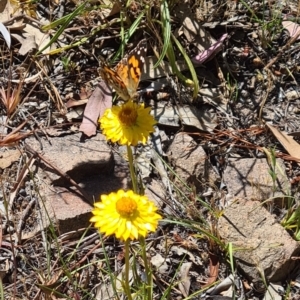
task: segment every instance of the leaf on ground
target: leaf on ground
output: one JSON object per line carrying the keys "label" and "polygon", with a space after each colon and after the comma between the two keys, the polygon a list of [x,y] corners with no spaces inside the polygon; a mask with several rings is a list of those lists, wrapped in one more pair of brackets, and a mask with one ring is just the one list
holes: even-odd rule
{"label": "leaf on ground", "polygon": [[92,94],[91,92],[82,91],[79,93],[77,93],[66,96],[66,99],[69,101],[66,103],[66,107],[69,108],[83,105],[87,103],[89,98]]}
{"label": "leaf on ground", "polygon": [[14,162],[18,160],[21,154],[19,150],[15,149],[8,149],[8,151],[2,152],[1,151],[0,160],[0,168],[3,169],[7,168],[8,167]]}
{"label": "leaf on ground", "polygon": [[228,34],[223,34],[219,40],[211,45],[209,48],[204,51],[199,53],[198,55],[193,58],[192,59],[193,62],[199,64],[201,64],[213,58],[218,52],[222,50],[224,40],[227,38]]}
{"label": "leaf on ground", "polygon": [[0,147],[7,147],[16,145],[20,140],[25,138],[26,137],[31,135],[32,133],[33,132],[29,132],[27,133],[22,134],[20,133],[11,133],[8,135],[2,138],[1,136],[0,139]]}
{"label": "leaf on ground", "polygon": [[182,1],[177,5],[178,9],[173,12],[175,17],[179,19],[182,23],[182,27],[178,30],[178,34],[183,33],[188,41],[188,42],[193,44],[197,48],[199,52],[201,52],[208,48],[212,44],[216,41],[212,36],[208,30],[206,30],[194,16],[194,14],[188,0],[184,0],[186,1]]}
{"label": "leaf on ground", "polygon": [[210,253],[210,263],[209,274],[209,278],[208,282],[211,284],[215,282],[218,276],[219,268],[219,259],[217,255]]}
{"label": "leaf on ground", "polygon": [[[113,6],[108,16],[112,16],[119,13],[121,9],[121,7],[118,1],[116,1],[113,5]],[[112,1],[111,1],[112,3],[114,2]],[[107,2],[109,2],[108,0]]]}
{"label": "leaf on ground", "polygon": [[[21,46],[18,53],[25,56],[31,50],[36,48],[41,49],[50,41],[50,35],[46,34],[40,30],[39,26],[34,26],[29,23],[31,22],[26,22],[26,24],[20,26],[20,19],[9,26],[10,28],[14,30],[12,36],[20,42]],[[6,2],[5,10],[0,13],[0,22],[4,23],[11,19],[11,15],[13,15],[14,11],[13,5],[11,5],[11,0]],[[15,23],[18,26],[14,26]]]}
{"label": "leaf on ground", "polygon": [[159,124],[170,126],[180,126],[181,123],[188,126],[192,126],[204,131],[212,132],[217,125],[218,125],[217,120],[216,114],[206,109],[201,110],[196,107],[185,105],[181,107],[174,107],[162,102],[157,105],[156,109],[151,112],[156,120],[157,120]]}
{"label": "leaf on ground", "polygon": [[180,256],[184,255],[189,257],[189,260],[193,262],[194,264],[197,263],[196,257],[194,256],[192,252],[180,246],[173,245],[171,248],[171,251],[175,253],[176,255]]}
{"label": "leaf on ground", "polygon": [[[10,32],[20,31],[24,29],[26,26],[26,24],[22,21],[24,20],[19,20],[21,21],[17,21],[12,24],[13,25],[8,25],[7,28],[8,28]],[[13,32],[11,35],[13,36]]]}
{"label": "leaf on ground", "polygon": [[222,50],[224,41],[229,34],[222,35],[217,41],[211,36],[210,32],[203,27],[197,19],[192,17],[193,15],[190,7],[186,1],[184,1],[178,6],[180,7],[179,11],[174,14],[182,20],[182,26],[178,31],[178,35],[184,34],[188,42],[194,45],[198,50],[199,54],[191,60],[197,64],[201,64],[208,60],[212,59],[218,52]]}
{"label": "leaf on ground", "polygon": [[286,150],[289,154],[295,158],[300,161],[300,145],[290,136],[274,127],[267,123],[266,124],[269,129],[270,129],[273,134],[281,144]]}
{"label": "leaf on ground", "polygon": [[[282,24],[285,29],[289,32],[291,38],[295,36],[299,35],[300,30],[300,26],[296,23],[291,21],[283,21]],[[299,36],[297,39],[298,41],[300,38]]]}
{"label": "leaf on ground", "polygon": [[79,100],[69,99],[67,103],[66,102],[66,107],[69,108],[83,105],[87,103],[88,101],[87,99],[83,99]]}
{"label": "leaf on ground", "polygon": [[189,291],[191,283],[190,278],[188,275],[191,267],[192,267],[192,263],[190,262],[186,262],[188,263],[182,263],[181,267],[180,268],[180,281],[178,285],[179,289],[184,297],[186,297],[189,295]]}
{"label": "leaf on ground", "polygon": [[218,256],[212,253],[209,253],[210,258],[209,271],[209,277],[206,284],[203,286],[201,287],[204,288],[207,286],[209,286],[214,283],[217,279],[219,271],[219,261]]}
{"label": "leaf on ground", "polygon": [[211,132],[213,131],[218,124],[217,123],[217,119],[216,114],[213,113],[207,110],[201,110],[196,107],[192,106],[181,106],[183,107],[178,107],[178,111],[180,116],[180,118],[183,124],[188,126],[192,126],[204,131]]}
{"label": "leaf on ground", "polygon": [[3,36],[4,39],[8,47],[9,49],[11,45],[11,37],[9,32],[5,26],[0,22],[0,31]]}
{"label": "leaf on ground", "polygon": [[13,5],[12,7],[11,1],[0,1],[0,7],[1,5],[0,14],[0,22],[4,23],[5,25],[5,21],[8,21],[11,17],[12,13],[13,15],[14,10]]}
{"label": "leaf on ground", "polygon": [[161,254],[158,253],[152,257],[151,260],[151,265],[155,267],[157,271],[161,274],[167,274],[169,269],[169,267],[166,260]]}
{"label": "leaf on ground", "polygon": [[28,52],[34,50],[38,49],[38,47],[36,41],[36,36],[34,35],[28,34],[26,38],[22,44],[19,50],[19,54],[24,56],[28,54]]}
{"label": "leaf on ground", "polygon": [[112,95],[110,90],[106,83],[102,81],[96,88],[90,97],[88,101],[83,115],[83,119],[79,130],[89,137],[96,134],[96,130],[98,126],[98,118],[104,114],[104,111],[112,106]]}
{"label": "leaf on ground", "polygon": [[203,51],[208,46],[207,43],[214,43],[215,41],[214,39],[206,29],[200,25],[198,21],[192,18],[191,19],[191,15],[187,16],[186,16],[183,22],[183,26],[182,29],[185,36],[190,43],[194,44],[196,48],[200,51]]}

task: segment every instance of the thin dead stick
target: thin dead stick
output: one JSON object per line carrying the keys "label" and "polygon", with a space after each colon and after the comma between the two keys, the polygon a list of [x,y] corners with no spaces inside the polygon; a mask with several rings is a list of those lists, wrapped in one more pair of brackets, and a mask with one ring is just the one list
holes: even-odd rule
{"label": "thin dead stick", "polygon": [[24,138],[32,134],[32,132],[24,133],[19,133],[19,131],[26,125],[28,121],[26,120],[11,132],[7,135],[2,138],[1,134],[0,137],[0,147],[3,147],[8,146],[8,145],[17,143],[20,139]]}
{"label": "thin dead stick", "polygon": [[19,14],[14,16],[10,19],[2,22],[3,24],[3,25],[7,26],[11,25],[15,21],[19,19],[25,19],[32,22],[32,23],[36,23],[38,26],[42,26],[43,24],[37,20],[28,16],[25,14]]}
{"label": "thin dead stick", "polygon": [[277,56],[270,61],[264,68],[265,69],[269,69],[270,65],[271,66],[279,59],[286,49],[290,47],[290,45],[296,41],[300,35],[300,30],[296,35],[291,38],[290,39],[284,47],[282,47],[282,48],[279,52]]}
{"label": "thin dead stick", "polygon": [[102,246],[102,243],[100,242],[96,244],[82,259],[75,264],[73,268],[70,269],[74,269],[81,265],[84,261],[86,261],[91,254],[98,248]]}
{"label": "thin dead stick", "polygon": [[35,160],[32,156],[27,163],[25,165],[19,175],[16,181],[16,183],[11,191],[9,198],[9,203],[8,207],[10,212],[16,195],[20,188],[23,182],[23,181],[29,172],[31,168],[35,161]]}
{"label": "thin dead stick", "polygon": [[26,207],[22,214],[22,215],[17,226],[17,227],[16,231],[18,240],[18,244],[21,244],[22,236],[22,228],[25,222],[25,219],[28,215],[33,206],[36,204],[36,200],[37,199],[33,198]]}
{"label": "thin dead stick", "polygon": [[21,79],[10,79],[6,77],[0,77],[1,80],[5,81],[9,81],[15,83],[28,83],[35,80],[41,75],[42,71],[39,71],[38,73],[27,78]]}
{"label": "thin dead stick", "polygon": [[33,149],[27,144],[25,144],[25,149],[32,154],[33,154],[34,157],[38,157],[40,159],[50,167],[54,170],[61,176],[68,180],[72,185],[76,187],[76,188],[84,198],[85,202],[92,206],[91,200],[89,196],[73,179],[68,175],[55,166],[50,162],[43,156],[41,155]]}

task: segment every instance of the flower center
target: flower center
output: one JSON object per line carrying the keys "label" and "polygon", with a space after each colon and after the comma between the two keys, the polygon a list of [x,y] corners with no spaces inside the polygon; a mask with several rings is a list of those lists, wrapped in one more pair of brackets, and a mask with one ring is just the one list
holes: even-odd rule
{"label": "flower center", "polygon": [[120,111],[119,115],[119,119],[121,123],[125,125],[130,126],[136,123],[137,115],[137,111],[131,107],[125,107]]}
{"label": "flower center", "polygon": [[136,211],[137,207],[137,203],[132,199],[131,198],[123,197],[116,202],[116,209],[119,214],[124,217],[129,217],[133,215]]}

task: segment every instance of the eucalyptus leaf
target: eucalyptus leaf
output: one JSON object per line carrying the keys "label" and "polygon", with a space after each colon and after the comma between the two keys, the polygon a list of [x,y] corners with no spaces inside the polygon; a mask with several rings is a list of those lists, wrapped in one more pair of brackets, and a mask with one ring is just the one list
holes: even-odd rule
{"label": "eucalyptus leaf", "polygon": [[8,47],[9,49],[11,46],[11,37],[10,33],[4,25],[0,22],[0,31],[2,34],[5,40]]}

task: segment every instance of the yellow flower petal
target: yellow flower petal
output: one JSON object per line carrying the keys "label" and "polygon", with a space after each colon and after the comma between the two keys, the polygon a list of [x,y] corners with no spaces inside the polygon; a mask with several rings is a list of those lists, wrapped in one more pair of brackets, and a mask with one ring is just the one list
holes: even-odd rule
{"label": "yellow flower petal", "polygon": [[157,123],[154,119],[150,114],[151,108],[144,108],[144,104],[140,105],[131,101],[129,101],[121,106],[113,106],[111,109],[107,109],[104,114],[99,121],[103,133],[107,139],[113,142],[118,142],[123,145],[131,145],[136,146],[139,142],[146,143],[148,138],[149,134],[154,131],[153,126]]}
{"label": "yellow flower petal", "polygon": [[115,234],[116,237],[122,240],[132,239],[137,239],[141,236],[145,237],[149,231],[154,232],[158,226],[158,222],[162,217],[156,213],[157,209],[153,202],[152,202],[145,196],[141,196],[136,194],[132,191],[119,190],[117,193],[112,193],[108,195],[101,195],[101,202],[96,202],[92,211],[93,216],[90,220],[98,230],[106,235],[110,235]]}

